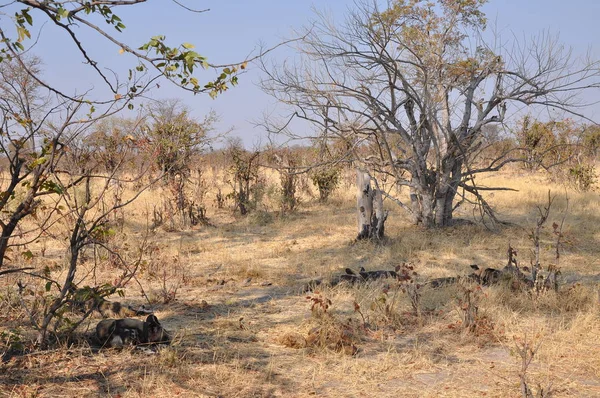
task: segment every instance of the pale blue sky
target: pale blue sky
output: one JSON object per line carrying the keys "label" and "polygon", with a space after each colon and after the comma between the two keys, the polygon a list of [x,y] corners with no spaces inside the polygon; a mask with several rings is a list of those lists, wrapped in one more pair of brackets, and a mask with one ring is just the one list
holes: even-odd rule
{"label": "pale blue sky", "polygon": [[[127,27],[123,39],[132,45],[140,45],[155,34],[165,34],[169,43],[189,42],[195,44],[198,52],[207,56],[212,63],[224,63],[240,61],[258,47],[259,43],[271,46],[292,35],[293,29],[306,25],[313,15],[312,7],[329,10],[337,18],[343,18],[344,11],[353,5],[353,0],[324,0],[319,2],[304,0],[179,0],[185,5],[201,9],[210,8],[210,12],[199,14],[188,13],[169,0],[149,0],[148,3],[129,8],[125,7],[118,13]],[[561,34],[561,39],[579,54],[590,48],[599,56],[600,20],[600,0],[492,0],[484,7],[490,22],[495,22],[503,33],[515,32],[518,36],[534,34],[545,29]],[[248,73],[240,77],[240,85],[212,100],[206,96],[193,96],[165,83],[152,94],[155,99],[180,97],[199,118],[213,108],[221,117],[220,130],[235,127],[234,134],[242,137],[247,146],[258,143],[263,132],[252,125],[251,121],[260,117],[265,109],[272,107],[272,100],[254,84],[260,79],[260,72],[251,64]],[[81,92],[99,84],[97,80],[91,80],[89,67],[82,65],[71,42],[62,34],[57,34],[56,28],[47,23],[42,31],[42,36],[34,51],[44,59],[47,81]],[[131,67],[132,59],[118,53],[118,48],[94,35],[88,35],[86,44],[92,55],[112,68]],[[281,49],[271,55],[279,61],[291,56],[289,50]],[[209,80],[211,73],[200,73],[199,80]],[[39,15],[34,15],[36,22],[45,19]],[[3,28],[7,23],[6,18],[1,16]]]}

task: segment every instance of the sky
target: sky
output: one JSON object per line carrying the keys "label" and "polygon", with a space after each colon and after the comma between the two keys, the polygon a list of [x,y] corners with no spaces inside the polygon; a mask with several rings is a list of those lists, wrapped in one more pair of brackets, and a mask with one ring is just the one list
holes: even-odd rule
{"label": "sky", "polygon": [[[314,15],[314,9],[325,10],[337,20],[342,20],[348,9],[353,7],[354,0],[178,0],[181,4],[198,9],[211,9],[204,13],[190,13],[169,0],[149,0],[145,4],[115,9],[127,28],[118,38],[136,47],[158,34],[166,35],[168,43],[174,44],[188,42],[196,46],[195,50],[208,58],[211,63],[220,64],[241,62],[249,55],[257,54],[260,46],[270,47],[294,35],[294,30],[306,26]],[[581,54],[589,49],[600,57],[600,24],[597,19],[600,14],[600,0],[491,0],[484,8],[489,21],[504,35],[515,33],[518,37],[534,35],[544,30],[559,34],[564,43],[573,47],[575,54]],[[266,143],[264,130],[254,125],[266,111],[272,110],[275,104],[257,85],[262,76],[257,65],[250,64],[246,73],[240,76],[240,84],[213,100],[206,95],[193,95],[165,82],[150,95],[155,99],[178,98],[191,109],[193,115],[199,119],[213,109],[219,116],[218,131],[233,129],[232,134],[241,138],[247,148]],[[42,26],[38,42],[32,51],[44,60],[45,80],[70,92],[82,92],[100,86],[89,67],[84,65],[72,42],[49,22],[43,25],[44,15],[32,14],[37,27]],[[100,65],[121,72],[135,65],[135,60],[127,55],[119,54],[119,48],[99,36],[80,29],[85,46]],[[294,55],[290,48],[279,48],[268,56],[279,63]],[[197,76],[201,82],[214,78],[213,72],[201,72]],[[592,108],[590,116],[600,123],[600,109],[596,113]],[[3,29],[8,29],[6,14],[0,16]]]}

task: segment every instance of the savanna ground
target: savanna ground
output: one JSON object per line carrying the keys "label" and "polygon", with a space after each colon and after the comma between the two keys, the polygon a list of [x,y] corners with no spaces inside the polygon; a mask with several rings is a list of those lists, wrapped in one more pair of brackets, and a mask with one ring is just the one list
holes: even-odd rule
{"label": "savanna ground", "polygon": [[[525,376],[533,391],[551,388],[555,396],[600,397],[600,320],[598,294],[600,259],[600,201],[597,193],[568,192],[568,210],[563,228],[564,244],[560,259],[562,274],[560,290],[533,295],[497,285],[473,290],[473,299],[479,310],[474,333],[461,327],[465,287],[456,286],[434,289],[424,286],[420,289],[419,315],[414,313],[408,295],[396,289],[393,281],[380,281],[358,286],[319,287],[313,292],[303,292],[307,280],[341,273],[344,268],[391,269],[404,262],[413,263],[419,284],[431,278],[469,274],[469,263],[498,268],[505,266],[508,244],[516,248],[521,265],[528,265],[533,246],[529,236],[536,223],[537,207],[546,203],[549,188],[557,196],[542,238],[542,265],[555,262],[551,222],[561,222],[566,206],[565,189],[547,182],[546,177],[511,171],[484,181],[488,185],[505,184],[519,192],[496,192],[491,200],[503,219],[515,224],[491,230],[482,225],[464,225],[438,230],[423,230],[410,225],[405,213],[393,206],[385,230],[389,238],[383,246],[364,242],[352,244],[355,233],[354,187],[343,184],[325,205],[306,197],[296,213],[279,218],[260,211],[245,218],[232,216],[232,211],[209,206],[208,215],[212,225],[171,232],[157,229],[148,236],[150,259],[137,276],[159,319],[174,336],[173,344],[152,355],[135,349],[92,351],[83,338],[70,345],[60,343],[50,350],[12,356],[0,364],[0,396],[34,397],[108,395],[112,396],[301,397],[520,397],[521,358],[516,349],[526,341],[534,348],[541,343]],[[123,243],[134,247],[143,237],[159,191],[149,191],[126,211]],[[23,325],[27,316],[15,299],[16,281],[24,277],[14,275],[2,278],[1,331]],[[62,272],[64,242],[57,241],[33,250],[37,266],[51,265],[54,273]],[[132,281],[118,300],[136,305],[147,304],[138,284]],[[87,277],[100,283],[113,280],[120,271],[104,264]],[[90,334],[99,319],[91,319],[81,334]],[[320,303],[328,299],[332,302],[324,315]],[[20,329],[25,342],[30,331],[25,327]],[[465,206],[464,217],[472,216],[472,209]]]}

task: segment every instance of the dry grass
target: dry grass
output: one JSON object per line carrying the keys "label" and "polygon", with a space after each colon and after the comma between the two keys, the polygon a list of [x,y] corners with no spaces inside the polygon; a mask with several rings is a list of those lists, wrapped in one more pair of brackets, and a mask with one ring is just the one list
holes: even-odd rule
{"label": "dry grass", "polygon": [[[421,314],[415,314],[408,296],[384,281],[363,286],[324,287],[310,294],[300,292],[307,278],[327,277],[345,268],[389,269],[405,260],[414,263],[419,283],[435,277],[465,275],[471,263],[497,268],[503,266],[508,243],[518,250],[520,262],[528,265],[531,246],[528,235],[536,217],[536,206],[544,203],[549,187],[558,195],[550,222],[560,219],[566,204],[561,188],[548,185],[540,176],[503,174],[480,182],[491,187],[501,184],[515,188],[520,192],[500,192],[490,199],[503,217],[517,224],[492,231],[478,225],[464,225],[442,230],[424,231],[411,226],[401,211],[393,207],[387,227],[389,242],[382,246],[365,243],[350,245],[355,233],[352,190],[339,191],[326,206],[306,199],[297,214],[271,220],[234,218],[228,210],[209,209],[208,216],[215,227],[201,227],[181,232],[156,231],[150,238],[155,251],[139,279],[153,301],[157,316],[175,335],[174,344],[152,355],[133,350],[92,352],[84,343],[13,357],[0,365],[0,396],[108,396],[297,397],[320,396],[343,397],[375,396],[382,397],[520,397],[516,343],[526,338],[542,342],[527,375],[533,389],[551,384],[557,396],[600,397],[600,319],[598,311],[599,228],[600,204],[597,193],[570,193],[565,232],[567,243],[560,261],[565,284],[577,286],[535,296],[513,292],[503,286],[476,290],[479,325],[474,334],[461,329],[461,287],[452,286],[434,290],[426,286],[420,289]],[[16,326],[25,317],[12,295],[17,276],[2,279],[0,332]],[[140,238],[156,192],[149,192],[126,215],[125,233],[132,246]],[[38,265],[54,264],[56,274],[61,272],[61,247],[46,242],[46,257],[36,259]],[[144,304],[138,285],[128,285],[124,302]],[[553,261],[551,231],[545,231],[543,264]],[[115,270],[105,264],[95,276],[100,282],[114,279]],[[314,302],[305,296],[331,300],[327,309],[310,309]],[[175,291],[174,300],[164,305],[161,294],[165,286]]]}

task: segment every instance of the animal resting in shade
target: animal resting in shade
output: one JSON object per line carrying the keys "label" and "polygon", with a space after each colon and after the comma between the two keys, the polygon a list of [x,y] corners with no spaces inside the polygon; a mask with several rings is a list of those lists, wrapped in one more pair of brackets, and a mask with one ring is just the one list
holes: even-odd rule
{"label": "animal resting in shade", "polygon": [[155,315],[149,315],[145,321],[130,318],[120,319],[108,319],[100,321],[96,328],[96,336],[102,347],[112,347],[119,348],[125,345],[139,345],[170,344],[170,336],[162,326]]}

